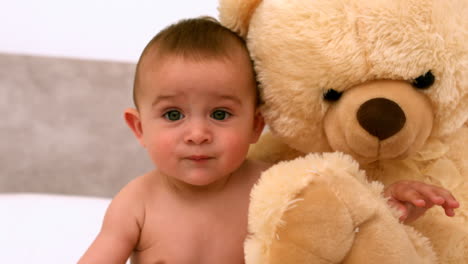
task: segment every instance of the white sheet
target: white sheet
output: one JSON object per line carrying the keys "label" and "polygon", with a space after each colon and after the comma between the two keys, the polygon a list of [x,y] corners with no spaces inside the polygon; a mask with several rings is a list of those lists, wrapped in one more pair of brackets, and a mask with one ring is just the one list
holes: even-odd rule
{"label": "white sheet", "polygon": [[94,239],[100,228],[103,217],[110,200],[108,199],[85,197],[42,194],[0,194],[0,263],[17,264],[68,264],[76,263]]}

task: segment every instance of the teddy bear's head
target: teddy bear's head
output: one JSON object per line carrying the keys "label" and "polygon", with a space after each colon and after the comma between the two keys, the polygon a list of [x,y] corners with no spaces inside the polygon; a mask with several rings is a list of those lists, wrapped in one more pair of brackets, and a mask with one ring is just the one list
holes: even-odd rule
{"label": "teddy bear's head", "polygon": [[468,1],[464,0],[263,0],[219,0],[220,21],[246,38],[257,71],[264,104],[262,109],[267,123],[272,131],[291,147],[304,153],[337,150],[349,153],[362,162],[370,162],[380,159],[403,158],[420,149],[430,137],[441,137],[450,134],[468,122],[468,18]]}

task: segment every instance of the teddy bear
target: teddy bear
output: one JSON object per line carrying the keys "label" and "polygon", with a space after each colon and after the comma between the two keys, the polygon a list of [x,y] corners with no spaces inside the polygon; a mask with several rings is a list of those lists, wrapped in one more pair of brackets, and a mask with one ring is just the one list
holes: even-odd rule
{"label": "teddy bear", "polygon": [[[218,8],[220,22],[245,38],[257,73],[262,104],[261,109],[269,129],[251,151],[250,157],[274,163],[262,176],[252,191],[249,212],[249,237],[245,242],[246,264],[273,263],[468,263],[468,18],[468,1],[462,0],[220,0]],[[444,187],[452,193],[461,204],[454,217],[447,217],[441,208],[433,208],[409,226],[398,222],[398,212],[388,206],[382,195],[383,187],[400,180],[417,180]]]}

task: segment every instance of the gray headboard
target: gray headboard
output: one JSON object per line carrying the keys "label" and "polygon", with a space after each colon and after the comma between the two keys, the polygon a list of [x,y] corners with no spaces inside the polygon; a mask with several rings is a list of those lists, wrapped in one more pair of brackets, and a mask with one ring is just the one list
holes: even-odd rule
{"label": "gray headboard", "polygon": [[134,68],[133,64],[126,63],[4,54],[0,54],[0,111],[2,115],[0,125],[0,192],[40,192],[111,197],[124,185],[133,178],[151,169],[152,165],[144,150],[138,143],[123,120],[123,109],[132,106],[131,94]]}

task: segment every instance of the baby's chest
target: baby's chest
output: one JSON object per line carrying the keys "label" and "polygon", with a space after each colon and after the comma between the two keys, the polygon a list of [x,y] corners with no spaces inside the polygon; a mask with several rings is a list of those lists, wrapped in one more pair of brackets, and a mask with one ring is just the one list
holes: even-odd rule
{"label": "baby's chest", "polygon": [[159,217],[153,217],[147,218],[143,231],[140,237],[140,242],[134,255],[135,263],[166,263],[170,264],[185,263],[243,263],[244,258],[243,249],[243,242],[246,236],[246,221],[240,218],[222,219],[213,219],[209,218],[203,219],[187,216],[181,216],[170,219],[166,219]]}

